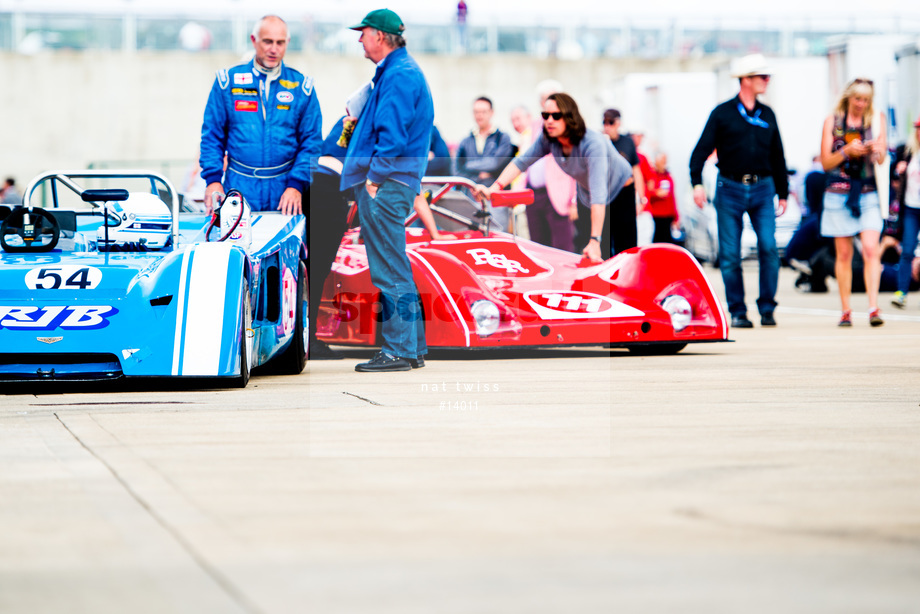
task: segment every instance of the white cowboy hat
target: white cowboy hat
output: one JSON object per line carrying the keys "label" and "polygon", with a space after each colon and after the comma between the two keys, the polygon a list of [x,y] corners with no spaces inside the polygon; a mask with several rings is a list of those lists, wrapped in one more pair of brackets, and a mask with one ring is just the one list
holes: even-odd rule
{"label": "white cowboy hat", "polygon": [[752,54],[733,60],[731,64],[731,76],[734,78],[739,78],[757,75],[768,75],[772,74],[767,64],[765,57],[761,54]]}

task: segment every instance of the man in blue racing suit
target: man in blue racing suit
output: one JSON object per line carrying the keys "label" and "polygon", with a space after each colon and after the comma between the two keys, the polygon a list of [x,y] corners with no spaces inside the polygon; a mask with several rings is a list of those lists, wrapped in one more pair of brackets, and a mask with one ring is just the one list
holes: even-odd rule
{"label": "man in blue racing suit", "polygon": [[[255,53],[253,61],[218,72],[205,109],[200,150],[201,175],[207,184],[205,195],[206,207],[211,210],[213,194],[237,188],[254,210],[279,210],[285,214],[301,214],[303,194],[309,187],[322,142],[320,106],[313,87],[313,79],[285,65],[283,59],[289,39],[286,23],[277,16],[269,15],[258,21],[251,37]],[[225,153],[227,158],[224,172]]]}

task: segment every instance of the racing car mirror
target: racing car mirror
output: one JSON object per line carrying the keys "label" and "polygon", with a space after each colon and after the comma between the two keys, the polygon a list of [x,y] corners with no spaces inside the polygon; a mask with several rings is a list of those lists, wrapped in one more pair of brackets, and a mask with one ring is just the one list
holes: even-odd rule
{"label": "racing car mirror", "polygon": [[6,252],[44,252],[52,250],[57,244],[60,237],[60,226],[53,214],[37,207],[27,207],[21,206],[13,209],[0,225],[0,246]]}
{"label": "racing car mirror", "polygon": [[498,207],[514,207],[518,205],[528,205],[534,203],[534,194],[532,189],[526,189],[517,191],[496,191],[492,193],[491,200],[491,204],[493,208]]}
{"label": "racing car mirror", "polygon": [[[493,192],[490,198],[491,208],[509,207],[514,207],[520,204],[527,205],[533,203],[534,197],[533,190],[528,189],[517,191],[508,191],[502,190]],[[489,236],[490,225],[492,221],[492,215],[486,206],[485,202],[481,202],[481,210],[475,213],[475,217],[485,219],[485,237]]]}

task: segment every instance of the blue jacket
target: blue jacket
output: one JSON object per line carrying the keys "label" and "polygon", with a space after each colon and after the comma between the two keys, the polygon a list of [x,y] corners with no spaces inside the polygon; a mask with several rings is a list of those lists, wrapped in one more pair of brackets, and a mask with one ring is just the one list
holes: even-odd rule
{"label": "blue jacket", "polygon": [[435,156],[429,159],[425,173],[428,176],[445,176],[450,175],[451,169],[451,161],[449,149],[437,128],[433,126],[432,129],[430,151]]}
{"label": "blue jacket", "polygon": [[418,191],[427,165],[434,114],[432,97],[423,72],[403,47],[391,51],[378,66],[373,81],[373,89],[362,111],[349,144],[341,181],[342,190],[358,185],[368,179],[377,184],[389,178]]}
{"label": "blue jacket", "polygon": [[[255,210],[276,209],[283,190],[291,186],[303,192],[309,186],[322,141],[320,106],[313,87],[313,79],[283,64],[278,79],[267,82],[265,75],[255,70],[254,61],[219,71],[212,87],[205,111],[202,129],[200,160],[202,177],[208,183],[222,181],[225,190],[237,187]],[[224,179],[223,162],[225,151],[229,156],[227,173]]]}
{"label": "blue jacket", "polygon": [[[456,157],[457,174],[472,180],[478,183],[488,185],[495,181],[513,157],[513,150],[510,136],[497,129],[486,137],[482,154],[477,151],[474,133],[470,133],[459,144]],[[490,176],[490,180],[480,179],[479,174],[486,171]]]}

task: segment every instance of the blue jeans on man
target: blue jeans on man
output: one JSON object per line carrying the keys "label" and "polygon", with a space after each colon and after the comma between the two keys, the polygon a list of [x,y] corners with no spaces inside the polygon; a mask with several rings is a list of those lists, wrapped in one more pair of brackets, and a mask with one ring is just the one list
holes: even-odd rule
{"label": "blue jeans on man", "polygon": [[406,185],[388,179],[380,185],[375,198],[371,198],[363,184],[356,190],[359,213],[361,217],[361,234],[366,248],[372,283],[381,291],[381,329],[383,340],[381,350],[391,356],[412,359],[423,356],[427,353],[421,304],[406,251],[405,221],[412,210],[416,193]]}
{"label": "blue jeans on man", "polygon": [[760,295],[757,301],[758,310],[761,315],[772,314],[776,307],[775,295],[777,290],[780,264],[775,236],[775,212],[774,205],[775,187],[772,178],[761,178],[757,183],[745,184],[719,176],[714,204],[717,213],[719,248],[719,263],[725,288],[729,312],[733,318],[745,318],[747,310],[745,302],[742,269],[741,238],[743,226],[743,213],[748,213],[757,237]]}
{"label": "blue jeans on man", "polygon": [[920,209],[906,206],[902,202],[900,210],[903,224],[902,247],[899,264],[897,290],[906,294],[910,290],[911,280],[911,267],[918,241],[918,233],[920,233]]}

